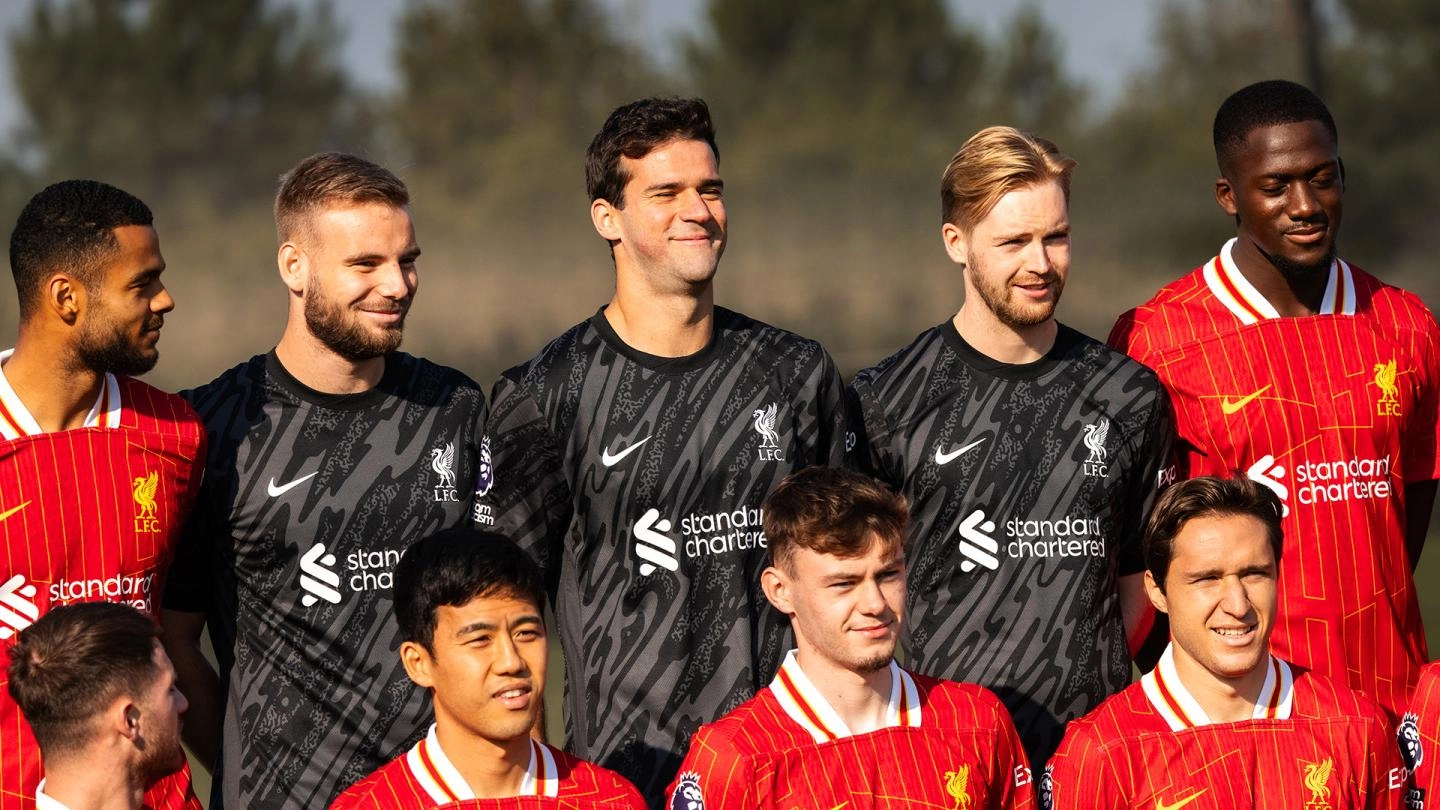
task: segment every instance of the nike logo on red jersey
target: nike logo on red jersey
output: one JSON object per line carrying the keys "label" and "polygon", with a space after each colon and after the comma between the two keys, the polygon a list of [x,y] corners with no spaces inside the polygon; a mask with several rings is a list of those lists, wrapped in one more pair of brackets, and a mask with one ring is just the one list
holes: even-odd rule
{"label": "nike logo on red jersey", "polygon": [[31,501],[27,501],[0,514],[0,521],[3,521],[28,506]]}
{"label": "nike logo on red jersey", "polygon": [[1234,414],[1243,408],[1252,401],[1260,396],[1272,386],[1269,384],[1256,391],[1237,400],[1233,400],[1228,397],[1224,398],[1221,403],[1222,412],[1227,416]]}
{"label": "nike logo on red jersey", "polygon": [[1208,789],[1203,789],[1172,804],[1165,804],[1157,797],[1155,801],[1155,810],[1179,810],[1198,799],[1208,791]]}

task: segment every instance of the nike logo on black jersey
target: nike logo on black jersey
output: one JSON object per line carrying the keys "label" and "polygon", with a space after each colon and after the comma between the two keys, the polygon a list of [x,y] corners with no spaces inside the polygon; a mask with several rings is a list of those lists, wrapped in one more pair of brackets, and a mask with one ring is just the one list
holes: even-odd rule
{"label": "nike logo on black jersey", "polygon": [[1237,400],[1232,400],[1228,397],[1224,398],[1221,404],[1222,412],[1227,416],[1232,415],[1237,412],[1270,388],[1272,386],[1267,384],[1266,386],[1252,393]]}
{"label": "nike logo on black jersey", "polygon": [[937,443],[935,458],[936,465],[944,465],[952,461],[982,443],[984,440],[983,438],[947,453],[943,451]]}
{"label": "nike logo on black jersey", "polygon": [[313,477],[319,473],[316,471],[283,485],[277,486],[273,477],[268,482],[267,490],[269,497],[278,497]]}
{"label": "nike logo on black jersey", "polygon": [[648,441],[651,436],[647,437],[612,455],[608,448],[602,450],[601,462],[606,467],[610,467],[618,463]]}

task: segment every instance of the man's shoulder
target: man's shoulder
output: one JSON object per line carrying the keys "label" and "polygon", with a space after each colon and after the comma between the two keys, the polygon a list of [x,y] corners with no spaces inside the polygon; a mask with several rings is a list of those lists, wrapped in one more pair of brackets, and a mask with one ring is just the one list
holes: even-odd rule
{"label": "man's shoulder", "polygon": [[1164,386],[1157,374],[1143,363],[1114,347],[1078,331],[1062,325],[1069,348],[1065,356],[1073,371],[1087,379],[1100,378],[1113,382],[1129,394],[1158,394],[1164,392]]}
{"label": "man's shoulder", "polygon": [[122,407],[135,415],[137,427],[146,431],[174,433],[184,436],[197,436],[203,428],[200,418],[185,398],[178,394],[166,392],[140,380],[122,375],[115,375],[120,391]]}
{"label": "man's shoulder", "polygon": [[928,328],[917,335],[905,346],[871,366],[856,373],[851,386],[876,388],[886,385],[889,380],[908,378],[917,373],[927,374],[933,366],[935,357],[945,349],[943,325]]}
{"label": "man's shoulder", "polygon": [[547,744],[547,748],[555,758],[557,771],[560,780],[558,797],[562,799],[568,798],[585,799],[596,806],[629,806],[631,798],[637,803],[643,803],[637,788],[617,773]]}
{"label": "man's shoulder", "polygon": [[[1002,717],[1008,718],[1008,712],[995,693],[979,684],[936,678],[905,670],[913,679],[921,699],[922,712],[928,709],[934,715],[939,714],[935,721],[945,725],[990,727],[999,725]],[[922,714],[922,723],[929,726],[930,718]]]}
{"label": "man's shoulder", "polygon": [[226,370],[207,383],[193,388],[180,391],[178,395],[191,405],[200,418],[208,425],[218,410],[229,410],[226,406],[238,400],[244,401],[264,389],[266,355],[260,354],[252,357]]}
{"label": "man's shoulder", "polygon": [[393,808],[397,810],[417,809],[425,806],[420,800],[421,794],[406,761],[407,754],[402,754],[343,791],[330,806],[331,810],[348,810],[364,808]]}
{"label": "man's shoulder", "polygon": [[560,370],[567,374],[582,357],[587,357],[599,348],[601,344],[590,317],[569,328],[548,342],[532,357],[505,370],[500,380],[525,386],[539,386],[553,371]]}
{"label": "man's shoulder", "polygon": [[1132,738],[1158,730],[1158,718],[1150,705],[1141,682],[1137,681],[1107,698],[1097,707],[1081,717],[1069,721],[1061,751],[1072,750],[1082,747],[1096,749],[1128,744]]}
{"label": "man's shoulder", "polygon": [[1290,664],[1293,674],[1293,716],[1326,720],[1346,718],[1388,726],[1390,722],[1386,712],[1373,698],[1321,674]]}
{"label": "man's shoulder", "polygon": [[1374,316],[1381,324],[1401,329],[1435,332],[1435,320],[1431,311],[1418,294],[1383,281],[1359,267],[1349,264],[1355,285],[1358,309]]}
{"label": "man's shoulder", "polygon": [[749,756],[769,750],[777,723],[784,724],[783,713],[770,688],[766,687],[737,707],[716,720],[702,725],[691,740],[691,748],[699,744],[732,756]]}

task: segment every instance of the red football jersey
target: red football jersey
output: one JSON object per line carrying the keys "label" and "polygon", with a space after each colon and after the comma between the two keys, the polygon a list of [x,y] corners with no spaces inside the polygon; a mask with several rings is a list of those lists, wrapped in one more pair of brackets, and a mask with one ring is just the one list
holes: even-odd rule
{"label": "red football jersey", "polygon": [[1274,491],[1285,504],[1285,544],[1280,566],[1280,603],[1271,644],[1276,655],[1370,694],[1395,718],[1407,702],[1427,650],[1405,544],[1404,483],[1440,478],[1440,455],[1436,451],[1440,414],[1440,328],[1417,296],[1382,283],[1339,259],[1333,265],[1321,315],[1283,318],[1240,274],[1229,255],[1233,239],[1214,260],[1159,291],[1152,300],[1119,318],[1109,342],[1155,370],[1170,392],[1179,435],[1180,477],[1244,474]]}
{"label": "red football jersey", "polygon": [[1432,662],[1421,669],[1418,685],[1408,711],[1404,714],[1397,731],[1397,739],[1403,761],[1410,774],[1405,806],[1413,810],[1424,810],[1425,798],[1436,786],[1436,753],[1440,748],[1440,662]]}
{"label": "red football jersey", "polygon": [[1041,778],[1041,800],[1048,808],[1194,810],[1264,808],[1297,808],[1333,810],[1400,807],[1404,776],[1385,712],[1371,699],[1319,675],[1300,670],[1272,656],[1252,720],[1213,724],[1176,675],[1172,648],[1166,648],[1157,667],[1085,717],[1071,722],[1063,742]]}
{"label": "red football jersey", "polygon": [[855,735],[805,675],[792,650],[769,686],[720,720],[699,728],[669,793],[671,810],[753,810],[757,808],[845,808],[851,810],[878,808],[1026,808],[1034,806],[1031,775],[1011,719],[997,697],[982,687],[914,675],[891,662],[892,686],[886,728]]}
{"label": "red football jersey", "polygon": [[[55,605],[91,601],[127,603],[156,616],[163,577],[200,481],[204,455],[204,428],[184,400],[130,378],[108,375],[83,428],[53,433],[44,433],[0,372],[0,649],[8,650],[16,635]],[[0,808],[32,808],[41,773],[40,751],[7,688],[4,671],[0,668]],[[155,785],[146,795],[146,805],[153,808],[197,807],[187,768]]]}
{"label": "red football jersey", "polygon": [[631,810],[645,810],[646,806],[637,789],[617,774],[539,742],[531,741],[531,758],[518,796],[502,799],[477,799],[462,776],[441,748],[433,724],[427,736],[408,751],[343,792],[331,805],[332,810],[356,810],[367,808],[378,810],[429,810],[433,808],[467,808],[495,810],[527,810],[542,808],[627,808]]}

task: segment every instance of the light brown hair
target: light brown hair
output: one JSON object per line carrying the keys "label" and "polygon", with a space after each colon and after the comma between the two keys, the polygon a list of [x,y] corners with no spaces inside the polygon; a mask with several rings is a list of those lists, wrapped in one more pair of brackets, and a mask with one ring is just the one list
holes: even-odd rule
{"label": "light brown hair", "polygon": [[1004,195],[1014,190],[1049,181],[1058,182],[1068,202],[1071,174],[1076,162],[1060,152],[1053,142],[1009,126],[991,126],[973,135],[951,159],[941,178],[942,222],[954,224],[967,234],[984,219]]}
{"label": "light brown hair", "polygon": [[338,152],[322,152],[307,157],[283,176],[274,204],[274,213],[278,239],[282,243],[291,240],[304,225],[307,217],[316,210],[327,206],[378,203],[404,208],[410,201],[408,189],[396,175],[377,164],[351,154]]}
{"label": "light brown hair", "polygon": [[907,500],[868,476],[841,468],[809,467],[788,475],[767,498],[764,505],[763,527],[773,564],[789,569],[795,551],[803,548],[819,553],[849,558],[865,554],[877,539],[888,547],[897,547],[903,544],[909,516]]}

